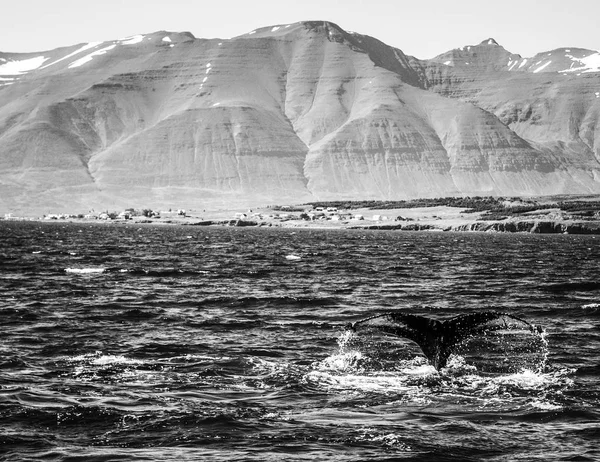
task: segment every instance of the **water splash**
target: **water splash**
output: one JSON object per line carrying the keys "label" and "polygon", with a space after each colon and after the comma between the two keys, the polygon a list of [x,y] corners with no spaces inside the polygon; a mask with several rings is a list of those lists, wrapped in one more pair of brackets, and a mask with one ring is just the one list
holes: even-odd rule
{"label": "water splash", "polygon": [[390,356],[390,343],[386,343],[367,335],[360,335],[352,331],[343,331],[337,339],[338,349],[322,361],[313,363],[310,370],[301,378],[304,382],[325,390],[330,393],[343,393],[351,397],[384,396],[405,404],[416,405],[427,405],[437,401],[458,400],[464,404],[471,402],[478,407],[505,407],[509,406],[547,408],[561,406],[550,396],[557,390],[563,390],[572,384],[564,371],[556,373],[545,373],[548,355],[548,343],[545,333],[535,334],[532,346],[525,341],[515,346],[511,341],[515,338],[506,338],[500,343],[510,354],[518,355],[522,350],[535,352],[533,367],[525,367],[533,361],[523,361],[511,367],[501,367],[492,372],[482,371],[466,357],[459,354],[452,355],[446,368],[436,371],[421,354],[395,349]]}

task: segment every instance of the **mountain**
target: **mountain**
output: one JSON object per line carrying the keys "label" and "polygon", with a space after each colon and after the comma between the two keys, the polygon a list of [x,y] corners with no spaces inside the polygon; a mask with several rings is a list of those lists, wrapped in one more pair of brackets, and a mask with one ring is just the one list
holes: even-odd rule
{"label": "mountain", "polygon": [[392,199],[469,195],[534,195],[600,193],[600,55],[595,51],[572,48],[555,50],[527,59],[507,51],[493,39],[451,51],[430,60],[418,60],[369,36],[347,32],[331,22],[311,21],[262,28],[232,39],[196,39],[191,33],[159,32],[29,54],[0,53],[0,210],[51,212],[130,207],[167,207],[202,208],[343,199]]}

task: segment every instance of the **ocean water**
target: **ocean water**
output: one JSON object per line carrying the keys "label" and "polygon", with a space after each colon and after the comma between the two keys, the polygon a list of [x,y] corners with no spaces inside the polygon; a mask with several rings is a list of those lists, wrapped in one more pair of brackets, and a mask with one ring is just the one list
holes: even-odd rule
{"label": "ocean water", "polygon": [[[222,228],[173,226],[0,222],[0,460],[118,461],[213,460],[473,460],[600,460],[600,253],[597,236]],[[530,347],[533,359],[524,364],[524,352],[513,346],[528,339],[506,338],[501,349],[478,342],[470,352],[454,354],[448,367],[437,373],[411,343],[397,338],[364,338],[343,330],[346,323],[392,309],[443,319],[467,312],[490,309],[510,312],[546,329],[542,342]]]}

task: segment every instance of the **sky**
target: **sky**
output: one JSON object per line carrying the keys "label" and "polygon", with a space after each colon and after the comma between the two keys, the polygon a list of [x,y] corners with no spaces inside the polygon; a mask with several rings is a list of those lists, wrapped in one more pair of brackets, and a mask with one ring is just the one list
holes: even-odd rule
{"label": "sky", "polygon": [[527,57],[561,47],[578,47],[600,51],[600,0],[507,0],[497,1],[475,0],[293,0],[130,0],[103,0],[97,3],[78,0],[16,0],[2,7],[2,26],[0,30],[0,52],[28,52],[41,51],[93,41],[106,41],[160,30],[175,31],[188,31],[198,38],[232,38],[260,27],[309,20],[325,20],[334,22],[344,29],[372,36],[417,58],[427,59],[454,48],[476,44],[491,37],[509,51]]}

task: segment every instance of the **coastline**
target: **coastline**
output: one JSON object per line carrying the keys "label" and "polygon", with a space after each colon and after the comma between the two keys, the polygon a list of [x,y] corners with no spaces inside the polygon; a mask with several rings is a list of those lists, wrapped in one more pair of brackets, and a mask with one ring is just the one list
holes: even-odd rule
{"label": "coastline", "polygon": [[499,220],[485,220],[485,212],[467,211],[463,208],[445,206],[384,209],[359,208],[350,210],[342,209],[323,213],[307,220],[305,212],[301,212],[296,209],[289,211],[281,208],[263,207],[250,210],[230,209],[207,210],[200,212],[191,211],[184,216],[170,216],[152,217],[136,216],[126,219],[108,219],[67,217],[61,218],[47,218],[6,217],[0,221],[19,221],[73,223],[135,226],[140,225],[167,225],[190,226],[270,228],[316,229],[333,230],[378,230],[401,231],[456,232],[531,233],[538,234],[600,234],[600,220],[596,216],[584,220],[565,215],[554,209],[537,211]]}

